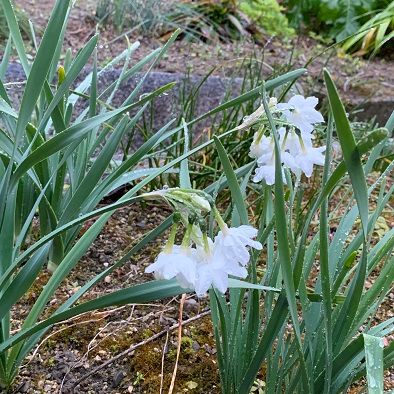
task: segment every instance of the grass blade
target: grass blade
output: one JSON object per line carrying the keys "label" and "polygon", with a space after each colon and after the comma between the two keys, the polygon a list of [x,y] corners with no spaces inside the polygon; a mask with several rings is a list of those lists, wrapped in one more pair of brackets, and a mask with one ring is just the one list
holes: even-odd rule
{"label": "grass blade", "polygon": [[222,144],[218,138],[215,136],[213,137],[217,150],[218,154],[224,170],[233,201],[238,212],[241,224],[248,225],[248,216],[246,208],[245,203],[238,181],[226,152]]}
{"label": "grass blade", "polygon": [[363,334],[364,340],[364,345],[366,362],[366,366],[368,386],[368,394],[380,394],[384,392],[383,381],[383,350],[384,346],[383,342],[383,338],[374,336],[367,334]]}
{"label": "grass blade", "polygon": [[355,142],[354,136],[353,136],[348,118],[347,118],[345,109],[339,97],[338,92],[332,79],[328,71],[324,69],[324,77],[327,89],[331,111],[335,121],[337,133],[343,153],[344,161],[350,176],[355,196],[359,210],[361,222],[364,230],[364,237],[367,238],[368,210],[368,201],[366,181],[361,163],[361,156],[360,151]]}

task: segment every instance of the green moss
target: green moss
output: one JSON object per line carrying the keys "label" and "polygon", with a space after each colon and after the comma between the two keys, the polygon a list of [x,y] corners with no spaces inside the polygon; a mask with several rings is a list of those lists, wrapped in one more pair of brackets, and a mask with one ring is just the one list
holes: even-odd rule
{"label": "green moss", "polygon": [[89,343],[92,339],[94,335],[98,328],[96,322],[91,322],[87,323],[81,322],[81,324],[77,324],[73,326],[68,327],[64,325],[59,326],[58,332],[45,342],[46,349],[51,349],[57,346],[57,344],[78,350],[86,351]]}
{"label": "green moss", "polygon": [[[190,391],[189,383],[193,382],[197,383],[197,387],[193,388],[192,392],[198,394],[213,393],[220,393],[219,384],[219,378],[215,355],[208,354],[204,346],[207,343],[211,348],[215,347],[212,325],[209,318],[199,320],[197,324],[185,327],[186,332],[181,341],[181,350],[179,358],[177,375],[175,388],[175,392],[181,392]],[[160,373],[162,366],[162,362],[164,342],[162,340],[155,343],[148,344],[137,350],[130,360],[129,368],[136,374],[141,374],[145,379],[139,382],[140,389],[147,394],[160,392]],[[177,350],[176,339],[177,333],[174,331],[172,340],[168,340],[169,348],[164,358],[164,366],[163,387],[168,388],[170,384],[176,358]],[[197,342],[200,348],[194,348],[193,344]]]}
{"label": "green moss", "polygon": [[51,357],[49,357],[44,363],[45,366],[47,367],[51,367],[55,366],[56,362],[55,358]]}
{"label": "green moss", "polygon": [[151,336],[155,334],[154,333],[151,329],[144,329],[142,332],[142,337],[143,339],[147,339],[151,337]]}

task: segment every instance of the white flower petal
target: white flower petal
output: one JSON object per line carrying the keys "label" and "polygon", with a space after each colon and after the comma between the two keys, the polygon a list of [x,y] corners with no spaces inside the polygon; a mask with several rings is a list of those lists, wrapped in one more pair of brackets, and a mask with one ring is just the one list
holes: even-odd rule
{"label": "white flower petal", "polygon": [[215,238],[215,250],[219,250],[222,255],[224,256],[227,261],[236,261],[242,265],[246,265],[249,262],[250,258],[248,247],[252,247],[259,250],[262,248],[262,244],[252,239],[257,235],[257,230],[250,226],[244,225],[239,227],[232,227],[227,229],[224,234],[221,230]]}
{"label": "white flower petal", "polygon": [[193,251],[192,248],[186,249],[178,245],[174,245],[172,249],[171,253],[161,252],[154,263],[149,266],[145,269],[146,274],[154,272],[155,279],[171,279],[175,277],[179,280],[184,287],[194,287],[194,283],[196,274],[196,263],[192,256]]}
{"label": "white flower petal", "polygon": [[301,152],[295,158],[295,160],[300,169],[304,172],[307,177],[311,176],[313,172],[313,165],[324,165],[325,158],[323,153],[325,150],[324,146],[316,148],[310,147],[305,146]]}
{"label": "white flower petal", "polygon": [[294,124],[301,132],[306,133],[312,133],[314,128],[313,124],[324,122],[324,118],[315,108],[318,103],[318,99],[314,96],[305,98],[300,95],[295,95],[290,99],[288,103],[281,103],[277,105],[277,108],[282,110],[285,117],[288,122]]}
{"label": "white flower petal", "polygon": [[222,293],[225,293],[228,287],[228,276],[227,272],[219,271],[215,271],[215,275],[213,277],[213,286]]}

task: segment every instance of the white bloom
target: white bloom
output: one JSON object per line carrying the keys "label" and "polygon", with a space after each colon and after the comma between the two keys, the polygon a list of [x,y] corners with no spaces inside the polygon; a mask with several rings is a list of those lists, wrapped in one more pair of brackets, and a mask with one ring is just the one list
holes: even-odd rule
{"label": "white bloom", "polygon": [[250,257],[248,246],[258,250],[262,250],[262,245],[260,242],[253,240],[257,235],[257,230],[251,226],[247,225],[242,225],[238,227],[222,228],[222,229],[215,238],[215,249],[217,248],[216,252],[221,253],[227,261],[235,261],[244,266],[249,263]]}
{"label": "white bloom", "polygon": [[282,126],[278,131],[280,138],[281,151],[287,151],[293,155],[297,155],[301,149],[301,138],[304,145],[308,146],[312,146],[312,134],[302,133],[298,136],[294,129],[287,130]]}
{"label": "white bloom", "polygon": [[327,147],[324,146],[315,148],[311,146],[303,146],[299,154],[295,158],[296,163],[300,169],[304,172],[307,177],[311,176],[313,172],[313,167],[316,163],[316,165],[324,165],[325,158],[323,153]]}
{"label": "white bloom", "polygon": [[209,263],[200,264],[197,271],[197,278],[194,289],[198,297],[202,297],[212,286],[214,287],[222,293],[225,293],[228,287],[228,274],[221,267],[217,267],[213,264]]}
{"label": "white bloom", "polygon": [[295,95],[290,99],[288,103],[281,103],[277,104],[277,108],[282,111],[288,122],[294,124],[298,128],[304,133],[311,133],[314,127],[313,126],[314,124],[324,122],[324,118],[315,108],[318,103],[318,99],[314,96],[305,98],[300,95]]}
{"label": "white bloom", "polygon": [[[271,185],[275,184],[275,158],[274,153],[270,153],[262,156],[257,160],[258,166],[255,170],[255,174],[252,181],[256,183],[264,180],[267,185]],[[285,183],[285,175],[282,167],[282,178]]]}
{"label": "white bloom", "polygon": [[205,294],[209,289],[212,286],[222,293],[225,293],[228,287],[228,275],[231,275],[243,278],[247,277],[247,271],[245,267],[241,266],[235,259],[227,260],[223,254],[221,248],[217,243],[213,243],[211,239],[208,239],[208,248],[207,252],[203,247],[197,247],[196,255],[197,265],[197,272],[194,290],[199,297]]}
{"label": "white bloom", "polygon": [[203,247],[198,247],[196,257],[198,263],[196,279],[194,287],[196,294],[200,297],[204,295],[212,286],[219,290],[220,292],[225,293],[228,287],[228,274],[225,269],[225,262],[222,256],[213,253],[213,245],[212,240],[209,240],[209,251],[205,251]]}
{"label": "white bloom", "polygon": [[[298,176],[300,176],[300,168],[296,159],[292,154],[286,151],[285,151],[281,153],[281,158],[284,165],[285,166],[291,170],[292,172]],[[286,180],[283,168],[282,169],[282,178],[284,183],[286,183]]]}
{"label": "white bloom", "polygon": [[272,165],[265,165],[259,166],[255,169],[255,173],[253,178],[253,182],[257,183],[262,181],[263,179],[267,185],[273,185],[275,182],[275,164]]}
{"label": "white bloom", "polygon": [[[291,169],[296,175],[300,176],[300,169],[294,157],[300,153],[301,149],[301,144],[300,137],[292,130],[287,131],[283,127],[278,130],[280,136],[281,158],[282,162],[286,167]],[[305,140],[307,145],[311,147],[311,139],[306,136]]]}
{"label": "white bloom", "polygon": [[254,133],[254,138],[252,143],[250,147],[250,151],[249,156],[253,158],[258,158],[265,154],[272,152],[273,146],[273,142],[272,137],[261,136],[259,132]]}
{"label": "white bloom", "polygon": [[170,251],[165,250],[159,254],[155,262],[148,266],[145,270],[146,273],[150,273],[154,272],[155,279],[171,279],[176,277],[181,286],[185,288],[193,288],[196,278],[196,262],[193,256],[195,249],[182,247],[184,246],[174,245]]}

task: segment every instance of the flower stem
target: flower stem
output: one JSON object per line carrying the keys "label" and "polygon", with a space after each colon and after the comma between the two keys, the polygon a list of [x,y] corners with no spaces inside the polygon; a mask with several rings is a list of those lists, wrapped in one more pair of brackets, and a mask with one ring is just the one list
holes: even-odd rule
{"label": "flower stem", "polygon": [[187,227],[181,246],[183,247],[181,248],[188,249],[190,242],[190,237],[192,232],[193,226],[192,222],[187,225]]}
{"label": "flower stem", "polygon": [[172,226],[168,240],[164,249],[164,252],[169,254],[170,253],[172,252],[172,249],[175,242],[176,233],[177,233],[178,224],[176,223],[175,222]]}
{"label": "flower stem", "polygon": [[208,237],[206,233],[204,231],[203,236],[203,240],[204,250],[206,254],[209,254],[210,252],[209,244],[208,239]]}
{"label": "flower stem", "polygon": [[220,228],[224,235],[225,234],[228,232],[228,227],[226,223],[224,221],[216,207],[214,209],[214,215],[217,222]]}

